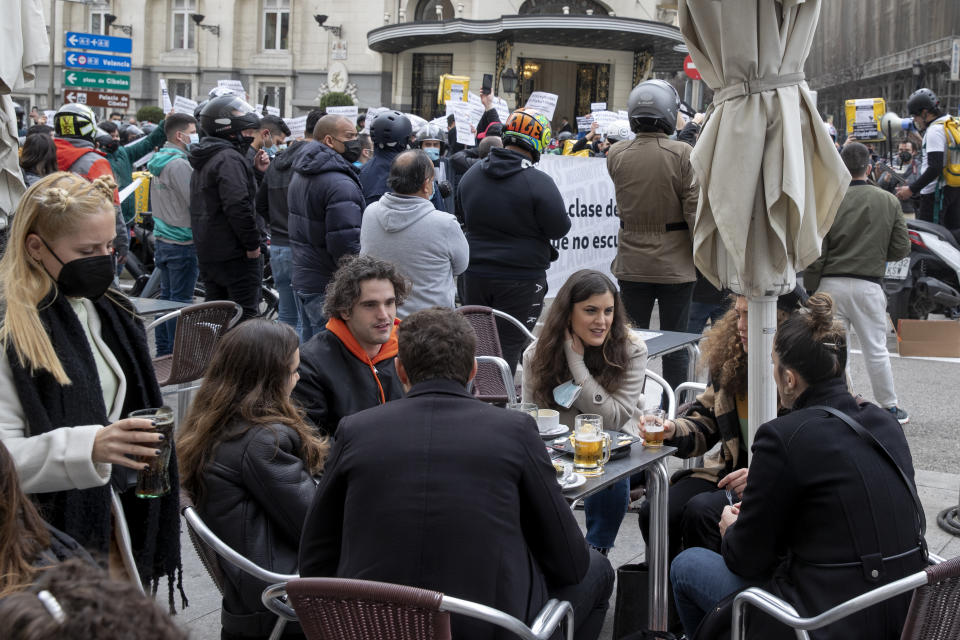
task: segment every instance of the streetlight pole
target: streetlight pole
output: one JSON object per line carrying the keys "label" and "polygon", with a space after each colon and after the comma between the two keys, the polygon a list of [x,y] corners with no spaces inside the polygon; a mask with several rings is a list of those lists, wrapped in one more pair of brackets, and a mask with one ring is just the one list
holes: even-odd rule
{"label": "streetlight pole", "polygon": [[56,0],[50,0],[49,40],[50,47],[49,58],[49,72],[48,95],[48,109],[53,109],[54,105],[54,101],[55,79],[54,80],[55,66],[56,30]]}

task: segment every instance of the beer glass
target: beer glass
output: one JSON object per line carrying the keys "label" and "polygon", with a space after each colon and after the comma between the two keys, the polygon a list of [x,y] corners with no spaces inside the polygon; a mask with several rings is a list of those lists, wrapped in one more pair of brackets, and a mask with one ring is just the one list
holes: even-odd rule
{"label": "beer glass", "polygon": [[586,476],[597,476],[602,474],[604,464],[609,461],[611,450],[611,441],[609,435],[603,431],[602,416],[595,414],[581,414],[575,417],[574,444],[574,467],[576,471]]}
{"label": "beer glass", "polygon": [[157,498],[168,494],[171,488],[168,470],[168,465],[171,455],[174,426],[174,412],[170,407],[165,406],[158,408],[150,408],[131,412],[128,417],[153,420],[156,427],[150,431],[161,433],[165,436],[164,440],[155,444],[160,451],[159,456],[141,459],[150,465],[145,469],[139,471],[135,493],[138,498]]}
{"label": "beer glass", "polygon": [[538,419],[538,408],[536,404],[532,403],[508,403],[506,407],[507,409],[520,411],[528,414],[536,420]]}
{"label": "beer glass", "polygon": [[651,448],[662,448],[664,439],[664,428],[663,423],[665,412],[660,409],[648,409],[643,411],[643,426],[645,434],[644,441],[644,447]]}

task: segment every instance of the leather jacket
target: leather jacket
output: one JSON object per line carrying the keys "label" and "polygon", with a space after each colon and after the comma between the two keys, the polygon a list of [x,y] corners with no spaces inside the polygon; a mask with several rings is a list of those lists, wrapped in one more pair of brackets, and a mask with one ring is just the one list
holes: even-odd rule
{"label": "leather jacket", "polygon": [[[197,502],[198,512],[217,536],[242,555],[263,568],[282,574],[296,574],[298,570],[298,550],[303,522],[314,495],[317,483],[300,458],[301,441],[293,428],[281,424],[253,425],[239,423],[232,426],[228,433],[237,435],[218,444],[202,473],[203,492]],[[226,579],[223,588],[222,622],[224,631],[234,634],[268,636],[276,618],[261,605],[260,597],[267,584],[255,579],[226,563],[220,563]]]}

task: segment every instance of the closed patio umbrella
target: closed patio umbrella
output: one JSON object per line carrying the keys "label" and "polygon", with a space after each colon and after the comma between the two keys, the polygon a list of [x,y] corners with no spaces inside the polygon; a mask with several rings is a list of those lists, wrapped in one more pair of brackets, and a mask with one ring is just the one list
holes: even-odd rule
{"label": "closed patio umbrella", "polygon": [[820,12],[820,0],[680,0],[679,25],[692,59],[704,80],[715,92],[706,122],[691,158],[701,189],[694,235],[695,265],[716,286],[725,286],[749,298],[748,360],[750,441],[759,425],[776,416],[776,391],[772,376],[771,347],[776,324],[776,297],[795,287],[796,273],[819,257],[822,239],[829,229],[851,178],[826,132],[804,80],[803,66],[811,45]]}

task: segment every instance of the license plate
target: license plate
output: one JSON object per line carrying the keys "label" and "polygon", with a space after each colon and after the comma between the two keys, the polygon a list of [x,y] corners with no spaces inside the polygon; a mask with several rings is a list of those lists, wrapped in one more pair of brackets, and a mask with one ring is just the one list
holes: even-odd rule
{"label": "license plate", "polygon": [[904,280],[909,273],[910,263],[909,256],[901,260],[893,262],[886,262],[885,279]]}

